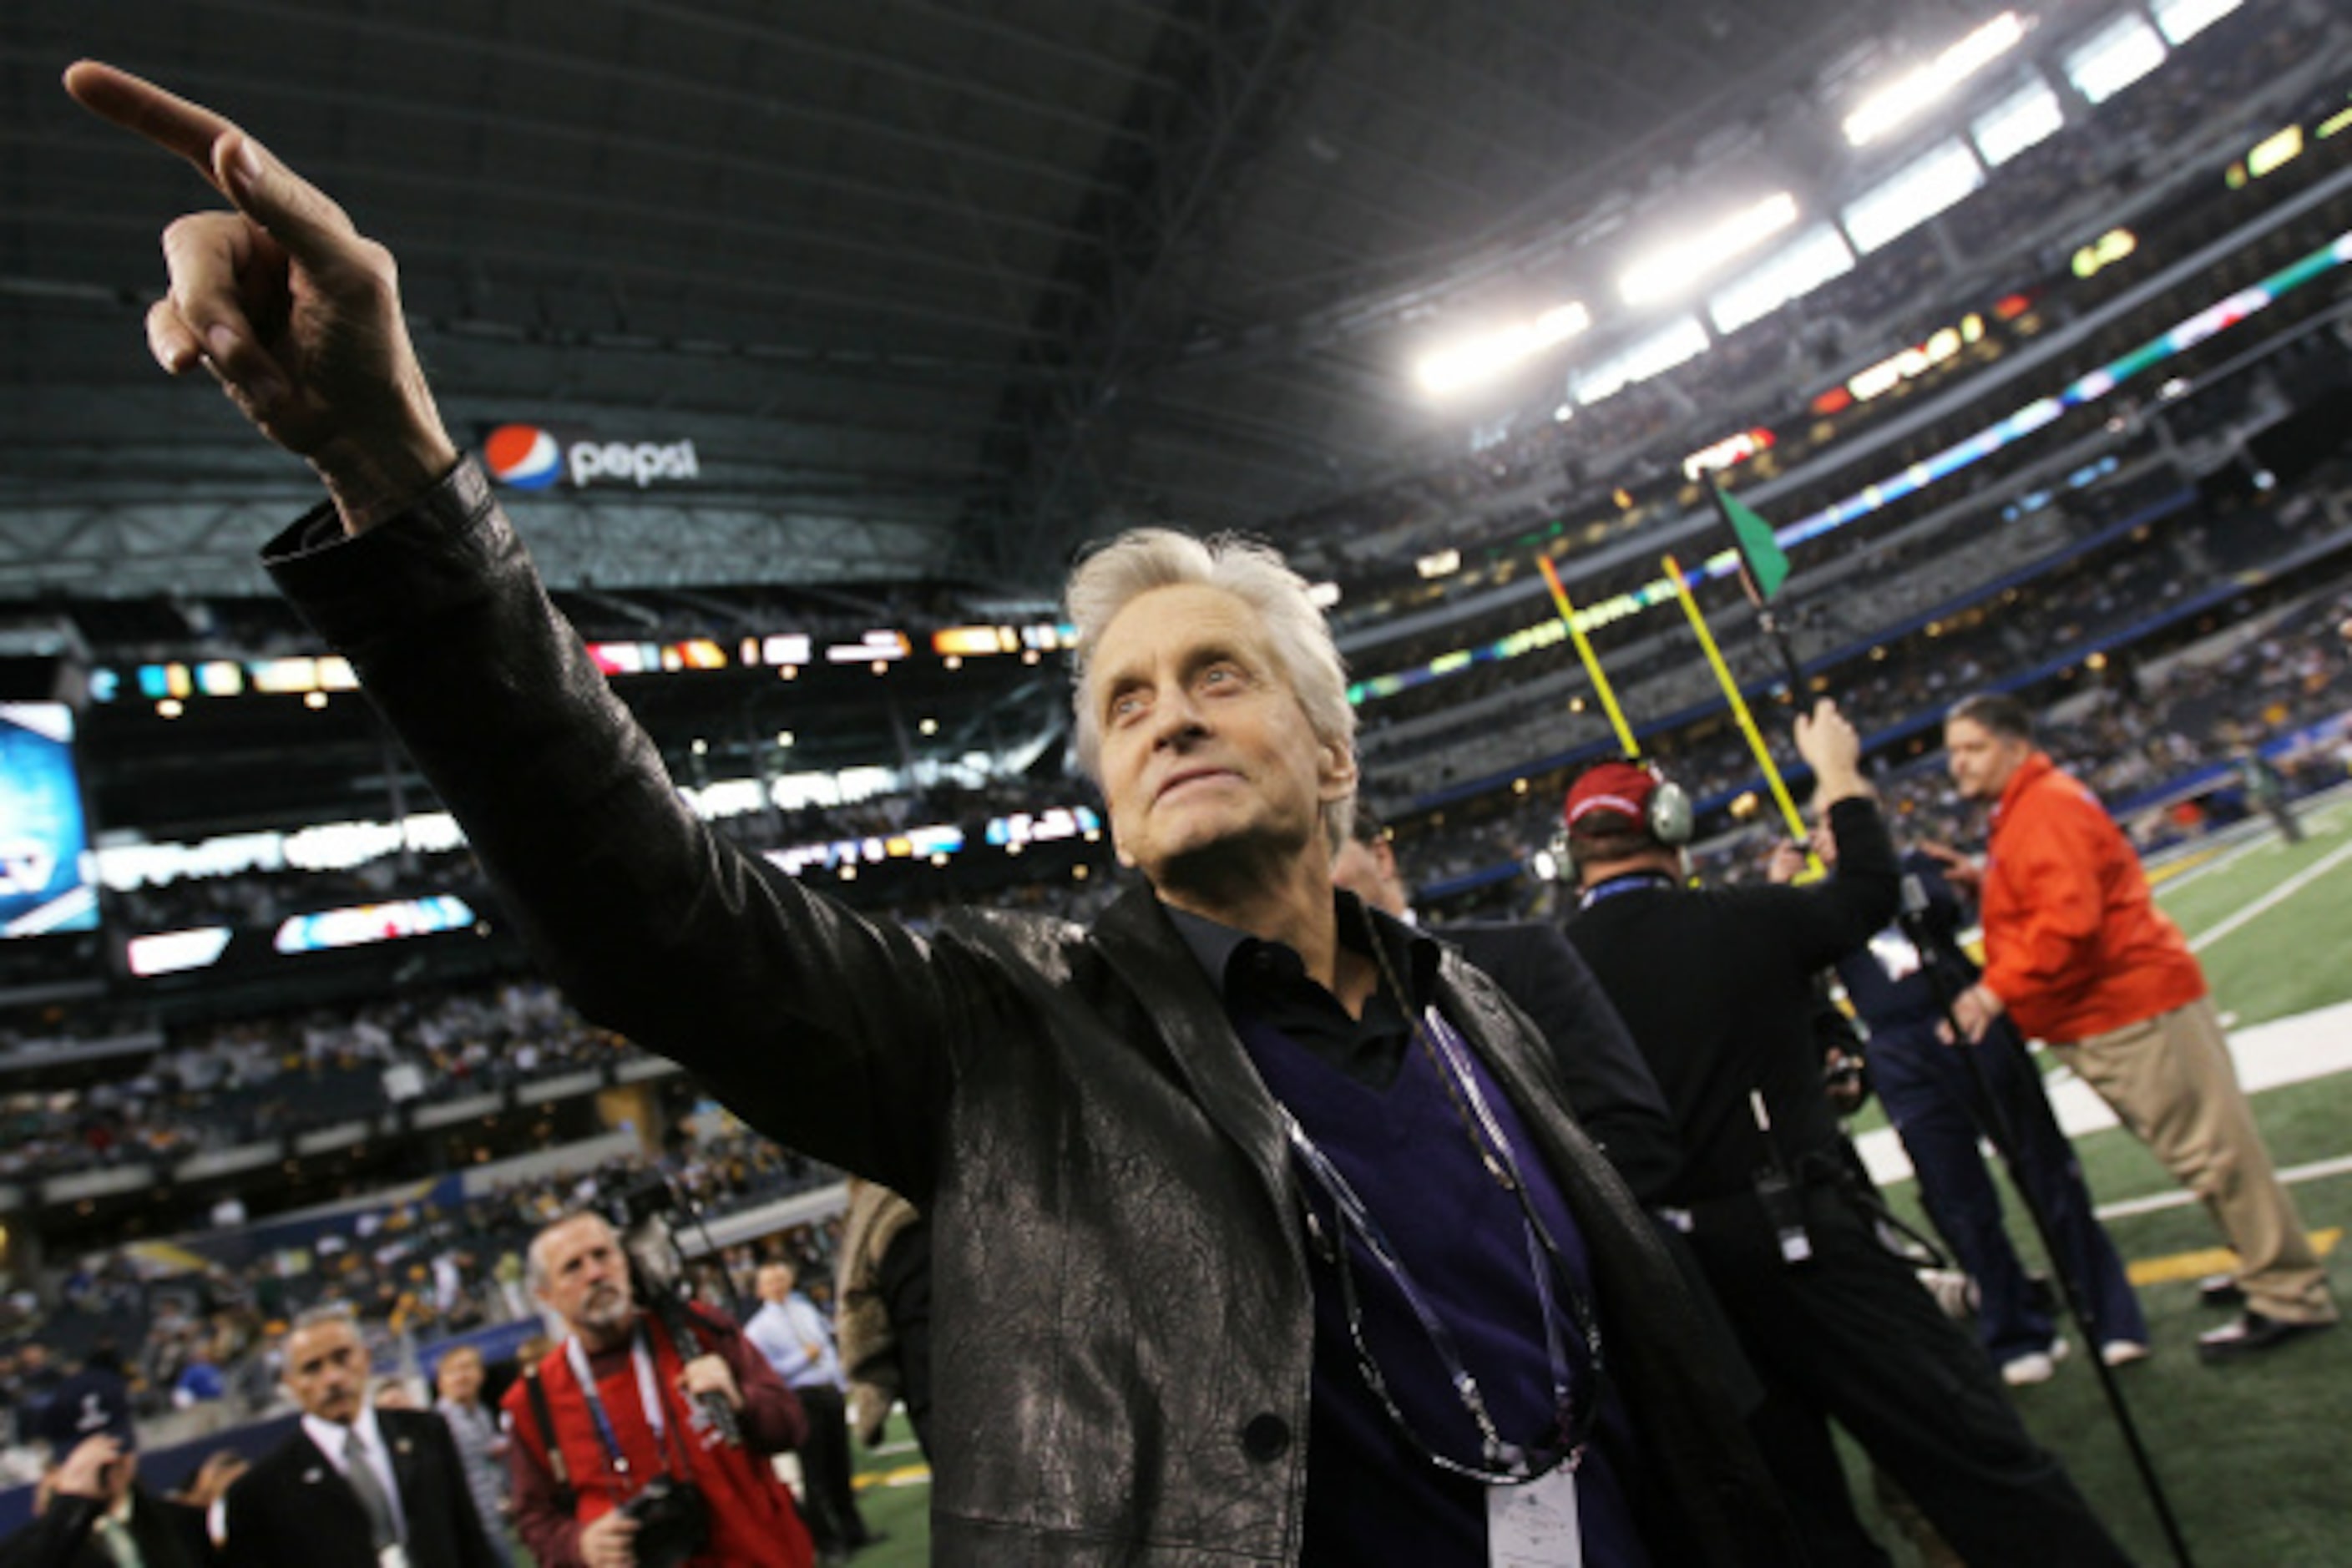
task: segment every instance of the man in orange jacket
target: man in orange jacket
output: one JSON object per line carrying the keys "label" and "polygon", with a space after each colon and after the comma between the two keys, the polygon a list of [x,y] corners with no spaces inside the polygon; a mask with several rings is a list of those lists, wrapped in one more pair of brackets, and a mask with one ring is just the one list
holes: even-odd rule
{"label": "man in orange jacket", "polygon": [[2030,713],[2014,697],[1979,694],[1950,710],[1944,729],[1950,774],[1963,797],[1993,803],[1990,852],[1982,870],[1956,866],[1964,879],[1979,875],[1987,963],[1981,979],[1955,1003],[1955,1020],[1973,1041],[2004,1011],[2026,1035],[2045,1040],[2207,1207],[2241,1259],[2237,1285],[2248,1306],[2240,1319],[2200,1336],[2200,1353],[2210,1361],[2247,1354],[2334,1325],[2338,1312],[2292,1200],[2282,1185],[2238,1080],[2203,973],[2176,924],[2155,906],[2136,855],[2095,795],[2033,745]]}

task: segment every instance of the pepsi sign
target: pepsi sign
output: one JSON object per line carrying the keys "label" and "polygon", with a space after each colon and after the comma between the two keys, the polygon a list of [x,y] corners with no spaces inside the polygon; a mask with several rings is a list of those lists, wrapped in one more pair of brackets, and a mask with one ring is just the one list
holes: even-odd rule
{"label": "pepsi sign", "polygon": [[626,481],[642,489],[657,483],[698,479],[698,460],[691,439],[669,443],[575,440],[564,445],[549,430],[534,426],[507,425],[490,431],[483,448],[484,464],[493,479],[509,488],[527,490],[549,489],[561,478],[578,489],[600,481]]}

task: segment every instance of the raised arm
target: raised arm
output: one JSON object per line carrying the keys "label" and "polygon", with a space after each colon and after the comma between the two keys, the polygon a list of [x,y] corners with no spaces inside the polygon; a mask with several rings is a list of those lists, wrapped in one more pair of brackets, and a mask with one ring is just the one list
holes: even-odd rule
{"label": "raised arm", "polygon": [[1899,868],[1872,788],[1860,771],[1861,744],[1857,731],[1826,698],[1795,721],[1795,744],[1817,777],[1813,804],[1833,841],[1833,874],[1822,882],[1781,893],[1788,917],[1784,930],[1801,961],[1809,968],[1827,967],[1895,918],[1899,907]]}
{"label": "raised arm", "polygon": [[342,208],[226,118],[110,66],[85,59],[66,71],[67,91],[91,111],[188,161],[232,206],[183,216],[163,232],[171,289],[146,319],[150,350],[165,371],[180,376],[202,365],[264,436],[310,462],[331,494],[347,530],[354,534],[401,511],[453,468],[457,458],[425,383],[402,318],[394,261],[387,248],[361,235]]}
{"label": "raised arm", "polygon": [[719,840],[683,805],[650,740],[614,697],[556,610],[477,466],[458,459],[427,392],[403,321],[390,252],[358,234],[344,212],[225,118],[110,68],[84,61],[67,73],[68,90],[100,115],[189,160],[235,206],[179,218],[164,235],[172,287],[147,323],[155,357],[175,374],[204,364],[266,436],[311,462],[335,502],[296,525],[266,552],[270,573],[330,645],[346,657],[490,872],[539,960],[587,1016],[688,1067],[752,1126],[808,1153],[919,1194],[932,1181],[955,1047],[974,1037],[970,970],[891,923],[866,921]]}

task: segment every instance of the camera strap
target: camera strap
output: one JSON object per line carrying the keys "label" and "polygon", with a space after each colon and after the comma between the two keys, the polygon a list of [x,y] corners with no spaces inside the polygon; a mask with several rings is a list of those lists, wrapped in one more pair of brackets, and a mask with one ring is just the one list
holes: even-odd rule
{"label": "camera strap", "polygon": [[558,1441],[551,1412],[538,1365],[533,1363],[524,1367],[521,1373],[526,1387],[527,1396],[547,1455],[560,1508],[569,1515],[577,1506],[577,1491],[571,1482],[568,1465]]}
{"label": "camera strap", "polygon": [[[632,1363],[643,1410],[657,1450],[662,1453],[664,1473],[669,1473],[670,1449],[677,1447],[678,1475],[689,1475],[691,1468],[671,1421],[642,1320],[633,1332],[631,1346]],[[633,1470],[602,1397],[583,1347],[576,1334],[566,1339],[566,1360],[581,1388],[597,1434],[614,1472],[625,1477]]]}

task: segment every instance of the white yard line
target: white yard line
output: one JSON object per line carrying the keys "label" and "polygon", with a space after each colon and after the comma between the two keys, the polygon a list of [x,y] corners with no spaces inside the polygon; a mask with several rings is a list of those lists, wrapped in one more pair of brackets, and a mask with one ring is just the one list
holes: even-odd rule
{"label": "white yard line", "polygon": [[[2170,1191],[2096,1205],[2095,1214],[2103,1220],[2188,1206],[2199,1201],[2195,1194],[2178,1188]],[[2346,1155],[2282,1169],[2277,1173],[2281,1181],[2288,1185],[2352,1173],[2352,1155]]]}
{"label": "white yard line", "polygon": [[2348,842],[2201,932],[2189,943],[2192,952],[2200,952],[2257,919],[2352,857],[2352,842]]}
{"label": "white yard line", "polygon": [[[2201,847],[2213,846],[2214,853],[2198,864],[2157,884],[2158,901],[2205,877],[2233,866],[2251,854],[2267,848],[2274,851],[2284,846],[2284,840],[2267,818],[2255,817],[2219,830],[2209,839],[2179,847],[2147,862],[2151,872],[2173,859],[2197,853]],[[2309,838],[2331,837],[2341,829],[2346,791],[2352,786],[2338,785],[2299,802],[2300,820]]]}
{"label": "white yard line", "polygon": [[[2249,1094],[2352,1070],[2352,1003],[2344,1003],[2231,1032],[2229,1042],[2240,1083]],[[2118,1125],[2113,1112],[2089,1087],[2060,1068],[2044,1080],[2060,1128],[2070,1139]],[[1895,1130],[1882,1127],[1855,1140],[1874,1179],[1883,1184],[1910,1179],[1913,1173]]]}

